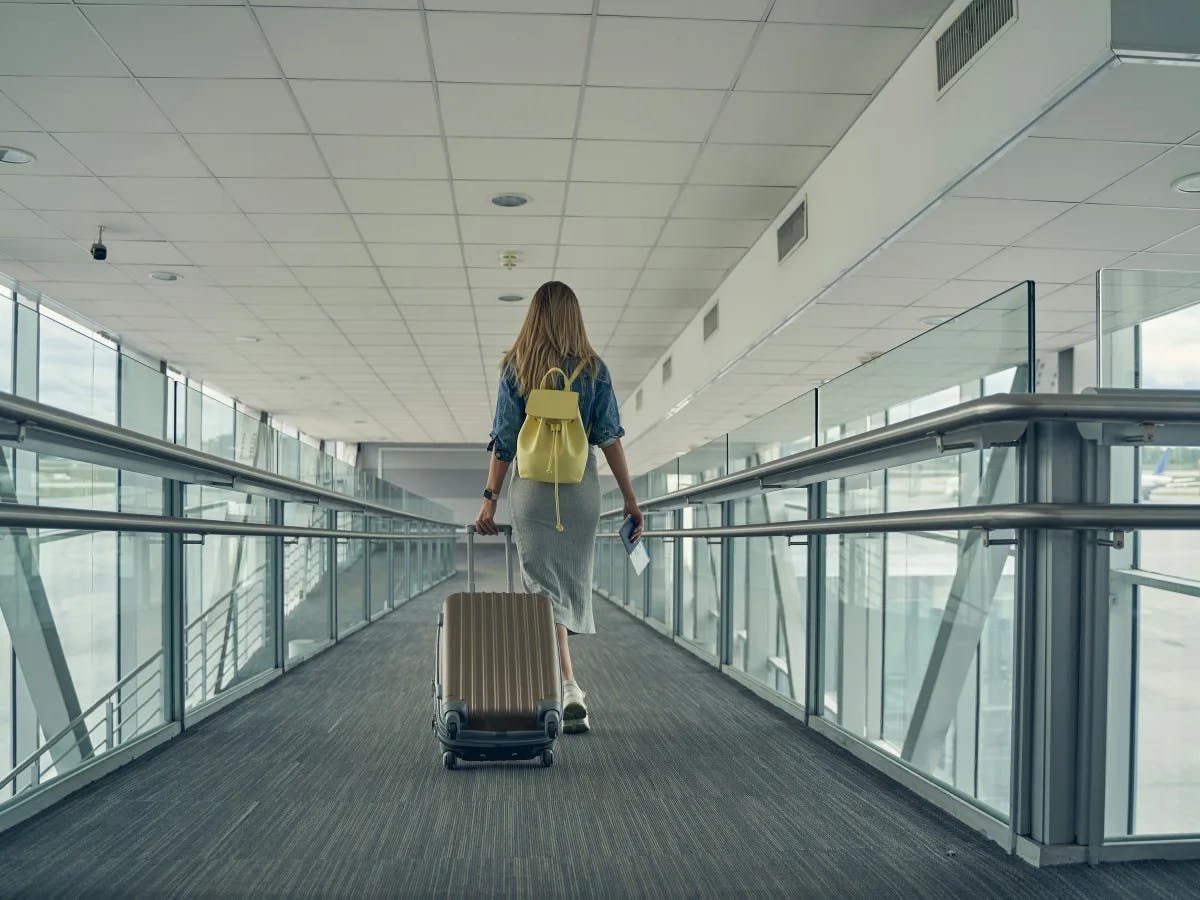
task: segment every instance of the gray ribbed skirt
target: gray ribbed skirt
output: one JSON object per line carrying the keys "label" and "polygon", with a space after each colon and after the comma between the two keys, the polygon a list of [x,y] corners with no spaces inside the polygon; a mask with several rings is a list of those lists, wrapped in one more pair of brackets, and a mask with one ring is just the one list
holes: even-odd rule
{"label": "gray ribbed skirt", "polygon": [[595,633],[592,605],[592,577],[594,546],[600,511],[600,493],[595,453],[589,449],[589,458],[580,484],[559,484],[559,501],[563,531],[556,531],[554,485],[520,478],[515,466],[510,489],[511,517],[525,591],[546,595],[552,600],[556,622],[563,625],[572,633]]}

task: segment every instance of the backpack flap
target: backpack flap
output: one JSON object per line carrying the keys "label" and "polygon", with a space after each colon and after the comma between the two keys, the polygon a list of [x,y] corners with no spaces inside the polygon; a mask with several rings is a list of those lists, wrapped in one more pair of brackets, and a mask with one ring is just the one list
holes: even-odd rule
{"label": "backpack flap", "polygon": [[547,420],[570,421],[579,417],[579,393],[570,390],[544,389],[532,389],[526,398],[526,415]]}

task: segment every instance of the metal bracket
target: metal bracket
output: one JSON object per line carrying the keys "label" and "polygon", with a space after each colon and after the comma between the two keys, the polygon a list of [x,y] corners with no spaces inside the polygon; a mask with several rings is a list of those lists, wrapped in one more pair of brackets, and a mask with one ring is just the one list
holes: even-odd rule
{"label": "metal bracket", "polygon": [[719,537],[706,537],[705,539],[706,543],[710,546],[715,546],[721,544],[723,539]]}
{"label": "metal bracket", "polygon": [[798,546],[809,546],[809,538],[799,538],[793,535],[789,535],[787,539],[787,544],[789,547]]}
{"label": "metal bracket", "polygon": [[204,545],[206,536],[202,534],[192,537],[184,536],[181,542],[185,545]]}
{"label": "metal bracket", "polygon": [[1119,550],[1124,549],[1125,543],[1125,534],[1124,530],[1114,529],[1109,538],[1097,538],[1097,545]]}
{"label": "metal bracket", "polygon": [[0,440],[19,443],[24,443],[27,436],[27,426],[22,423],[10,422],[0,424]]}
{"label": "metal bracket", "polygon": [[291,537],[283,536],[282,541],[283,545],[287,546],[298,545],[302,539],[299,536]]}
{"label": "metal bracket", "polygon": [[983,532],[983,543],[985,547],[1000,546],[1016,546],[1019,541],[1015,538],[1002,538],[996,539],[991,537],[991,532],[985,529]]}
{"label": "metal bracket", "polygon": [[1122,442],[1129,444],[1139,444],[1143,443],[1147,444],[1152,443],[1155,439],[1157,426],[1152,423],[1141,423],[1142,434],[1138,435],[1127,435],[1122,437]]}
{"label": "metal bracket", "polygon": [[933,436],[935,441],[935,445],[939,454],[949,451],[977,449],[976,443],[972,441],[946,443],[945,436],[941,433],[935,433]]}

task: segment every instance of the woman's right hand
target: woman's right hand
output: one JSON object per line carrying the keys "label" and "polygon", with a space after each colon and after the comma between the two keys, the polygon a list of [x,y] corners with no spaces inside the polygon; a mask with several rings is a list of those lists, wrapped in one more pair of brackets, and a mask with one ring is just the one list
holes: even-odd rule
{"label": "woman's right hand", "polygon": [[483,535],[495,535],[500,532],[494,520],[497,508],[497,502],[493,500],[484,499],[482,503],[480,512],[474,524],[477,533]]}
{"label": "woman's right hand", "polygon": [[634,520],[634,528],[631,535],[631,540],[635,542],[640,539],[643,529],[643,518],[636,500],[625,500],[624,509],[624,514]]}

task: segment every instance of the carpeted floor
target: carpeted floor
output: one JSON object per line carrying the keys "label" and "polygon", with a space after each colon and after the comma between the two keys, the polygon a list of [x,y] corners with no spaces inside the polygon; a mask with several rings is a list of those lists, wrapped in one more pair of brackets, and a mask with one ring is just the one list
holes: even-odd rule
{"label": "carpeted floor", "polygon": [[[988,898],[1200,897],[1200,863],[1154,863],[1035,870],[856,761],[604,601],[597,600],[598,636],[573,640],[579,681],[589,693],[594,734],[561,738],[556,766],[547,770],[535,764],[471,765],[446,773],[429,727],[433,624],[441,596],[463,585],[460,578],[411,603],[165,746],[0,837],[0,897],[709,897],[718,896]],[[502,587],[502,559],[481,552],[480,587]]]}

